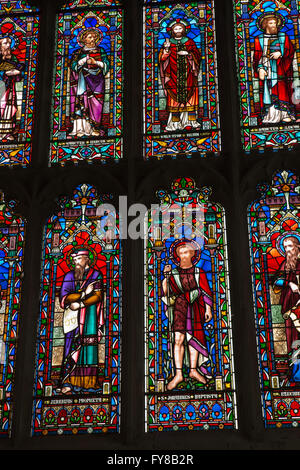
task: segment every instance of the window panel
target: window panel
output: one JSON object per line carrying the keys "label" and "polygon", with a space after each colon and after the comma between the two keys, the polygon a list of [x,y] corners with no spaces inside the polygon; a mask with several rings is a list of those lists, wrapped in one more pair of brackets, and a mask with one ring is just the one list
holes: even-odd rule
{"label": "window panel", "polygon": [[243,148],[248,152],[252,150],[263,151],[267,149],[277,150],[294,148],[299,142],[299,120],[300,116],[299,95],[299,53],[300,49],[299,38],[299,5],[295,0],[268,1],[250,0],[234,0],[235,35],[240,95],[241,123]]}
{"label": "window panel", "polygon": [[250,251],[252,270],[252,280],[255,310],[257,342],[264,423],[266,428],[297,427],[299,420],[298,412],[300,407],[299,340],[300,325],[298,320],[299,285],[300,262],[299,258],[300,236],[300,209],[299,178],[291,171],[278,171],[274,176],[271,184],[263,184],[259,186],[260,197],[248,209]]}
{"label": "window panel", "polygon": [[145,249],[145,358],[146,370],[145,425],[147,431],[162,431],[237,428],[234,369],[231,333],[231,323],[225,215],[221,206],[210,201],[210,188],[197,188],[192,178],[184,177],[174,181],[170,191],[160,190],[156,193],[161,205],[153,205],[146,219],[147,234]]}
{"label": "window panel", "polygon": [[93,186],[84,184],[77,187],[71,198],[62,198],[58,212],[49,218],[44,230],[43,259],[42,263],[40,313],[38,331],[36,373],[34,392],[34,404],[32,426],[33,435],[119,432],[120,419],[120,385],[121,257],[118,216],[109,203],[110,196],[98,196]]}
{"label": "window panel", "polygon": [[24,242],[25,232],[25,221],[18,215],[14,211],[16,203],[14,201],[6,202],[2,191],[0,194],[1,201],[0,218],[0,437],[10,437],[11,433],[13,406],[13,402],[15,398],[15,377],[17,344],[19,332],[19,327],[20,307],[23,273]]}
{"label": "window panel", "polygon": [[186,156],[196,153],[202,156],[213,153],[218,154],[221,149],[218,101],[214,8],[214,1],[181,3],[161,2],[144,7],[144,67],[143,71],[144,83],[144,159],[169,157]]}
{"label": "window panel", "polygon": [[35,112],[34,108],[35,86],[37,70],[37,62],[39,27],[39,17],[36,8],[19,1],[0,1],[0,53],[1,57],[0,76],[0,165],[19,165],[26,166],[31,162],[32,144],[32,136]]}
{"label": "window panel", "polygon": [[52,130],[50,160],[51,164],[56,163],[63,165],[68,161],[76,163],[83,161],[90,163],[111,160],[119,160],[122,156],[122,145],[123,69],[122,58],[123,50],[122,46],[123,34],[123,13],[121,8],[110,8],[117,2],[88,2],[70,2],[57,17],[57,25],[55,67],[53,93]]}

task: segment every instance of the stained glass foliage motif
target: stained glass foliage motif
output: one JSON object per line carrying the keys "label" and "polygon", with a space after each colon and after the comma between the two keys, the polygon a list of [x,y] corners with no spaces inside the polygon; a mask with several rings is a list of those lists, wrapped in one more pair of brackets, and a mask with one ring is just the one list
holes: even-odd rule
{"label": "stained glass foliage motif", "polygon": [[32,136],[34,120],[34,108],[35,86],[37,67],[38,39],[39,35],[39,17],[36,13],[37,9],[32,7],[24,2],[16,1],[0,1],[0,8],[0,165],[19,165],[26,166],[30,163],[32,150]]}
{"label": "stained glass foliage motif", "polygon": [[295,0],[266,1],[252,0],[234,0],[235,29],[240,97],[242,140],[244,149],[248,152],[253,150],[262,151],[269,148],[273,150],[284,149],[293,149],[300,141],[300,110],[299,77],[300,65],[299,2]]}
{"label": "stained glass foliage motif", "polygon": [[291,171],[278,171],[274,176],[271,184],[263,184],[258,187],[260,197],[248,208],[248,217],[253,291],[254,297],[258,354],[264,423],[266,428],[298,427],[300,423],[300,370],[299,363],[300,329],[299,286],[300,264],[300,188],[298,176]]}
{"label": "stained glass foliage motif", "polygon": [[145,431],[166,431],[212,429],[237,429],[237,421],[229,287],[225,215],[221,206],[210,201],[210,188],[197,188],[192,178],[183,177],[175,180],[170,190],[160,190],[156,193],[160,203],[151,207],[146,220],[145,267],[145,368],[146,372],[145,419]]}
{"label": "stained glass foliage motif", "polygon": [[190,156],[195,153],[204,156],[208,154],[218,154],[221,150],[217,81],[214,1],[200,1],[202,2],[172,3],[160,2],[156,5],[144,6],[144,63],[143,67],[144,95],[144,159],[170,157],[174,158],[180,155]]}
{"label": "stained glass foliage motif", "polygon": [[48,219],[44,231],[43,253],[41,279],[41,293],[37,348],[36,373],[34,389],[34,401],[32,427],[32,435],[52,435],[119,432],[120,418],[120,375],[121,289],[121,250],[119,238],[119,220],[110,203],[110,196],[99,196],[93,187],[85,183],[76,188],[71,198],[66,197],[61,199],[56,213]]}
{"label": "stained glass foliage motif", "polygon": [[109,160],[119,160],[122,156],[122,116],[123,76],[122,49],[123,27],[123,9],[108,6],[101,10],[98,6],[101,2],[84,2],[79,4],[75,2],[64,8],[57,18],[56,51],[53,93],[52,130],[51,142],[50,163],[59,163],[63,165],[70,160],[76,163],[83,161],[90,163],[97,162],[105,162]]}
{"label": "stained glass foliage motif", "polygon": [[6,202],[3,193],[0,191],[0,437],[9,437],[11,432],[14,394],[14,384],[15,376],[17,343],[19,331],[20,304],[23,273],[23,266],[25,226],[25,221],[18,215],[14,211],[16,204],[14,201]]}

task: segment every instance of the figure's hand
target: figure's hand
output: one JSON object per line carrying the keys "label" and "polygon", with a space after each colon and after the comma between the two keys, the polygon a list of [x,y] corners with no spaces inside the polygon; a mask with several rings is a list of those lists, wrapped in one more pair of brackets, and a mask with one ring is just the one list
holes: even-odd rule
{"label": "figure's hand", "polygon": [[261,68],[259,70],[259,79],[261,80],[265,80],[265,79],[267,75],[267,71],[265,69]]}
{"label": "figure's hand", "polygon": [[212,318],[212,314],[211,307],[207,305],[206,304],[205,318],[205,322],[209,322]]}
{"label": "figure's hand", "polygon": [[91,58],[87,59],[87,64],[90,65],[96,65],[96,61],[93,57],[89,57]]}
{"label": "figure's hand", "polygon": [[92,283],[90,283],[87,287],[85,291],[86,295],[88,295],[92,293],[94,289],[94,284]]}
{"label": "figure's hand", "polygon": [[178,55],[183,56],[190,54],[186,51],[180,51],[179,50]]}
{"label": "figure's hand", "polygon": [[167,55],[170,51],[169,50],[171,44],[170,43],[169,39],[167,39],[164,43],[163,45],[164,51]]}
{"label": "figure's hand", "polygon": [[78,65],[81,67],[82,66],[86,63],[87,63],[88,58],[87,57],[86,55],[85,57],[81,59],[78,61]]}
{"label": "figure's hand", "polygon": [[70,304],[71,311],[72,310],[74,311],[79,310],[80,306],[79,302],[74,302]]}
{"label": "figure's hand", "polygon": [[274,52],[270,54],[270,58],[276,60],[280,58],[282,56],[280,51],[275,51],[277,52]]}
{"label": "figure's hand", "polygon": [[14,70],[7,71],[6,74],[8,76],[14,76],[20,74],[20,71],[16,69],[12,69]]}
{"label": "figure's hand", "polygon": [[297,285],[295,283],[291,282],[290,281],[289,285],[293,293],[299,293],[299,289]]}
{"label": "figure's hand", "polygon": [[168,274],[170,274],[172,270],[172,266],[170,264],[166,264],[164,268],[164,271],[163,271],[165,275]]}

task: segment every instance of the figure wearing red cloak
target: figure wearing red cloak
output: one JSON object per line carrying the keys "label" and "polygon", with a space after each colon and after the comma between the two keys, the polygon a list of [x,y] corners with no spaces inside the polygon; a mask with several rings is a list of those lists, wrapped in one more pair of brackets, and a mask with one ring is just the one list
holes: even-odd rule
{"label": "figure wearing red cloak", "polygon": [[173,320],[172,331],[186,334],[187,344],[197,350],[202,360],[199,368],[205,376],[208,372],[202,365],[209,357],[204,330],[206,304],[212,307],[212,296],[205,272],[194,267],[185,269],[179,268],[173,271],[169,278],[170,288],[170,295],[175,297],[175,301],[173,309]]}
{"label": "figure wearing red cloak", "polygon": [[287,34],[278,31],[277,34],[263,34],[255,38],[254,49],[253,64],[254,76],[259,79],[260,95],[260,101],[262,112],[262,117],[263,123],[270,123],[289,122],[295,119],[295,109],[292,101],[293,91],[293,62],[295,50],[293,45]]}
{"label": "figure wearing red cloak", "polygon": [[300,382],[299,342],[300,336],[300,292],[299,288],[300,284],[300,246],[298,238],[292,235],[285,238],[283,242],[283,247],[286,255],[286,259],[281,265],[277,273],[273,288],[275,293],[280,294],[280,298],[279,302],[281,306],[281,312],[285,321],[286,336],[287,344],[287,350],[290,361],[289,377],[292,382]]}
{"label": "figure wearing red cloak", "polygon": [[201,127],[197,120],[198,108],[199,104],[198,77],[200,68],[201,54],[193,40],[185,36],[185,26],[180,23],[176,23],[172,29],[173,37],[165,42],[159,54],[160,72],[163,88],[167,99],[166,110],[170,113],[166,130],[174,130],[183,129],[188,126],[195,127]]}
{"label": "figure wearing red cloak", "polygon": [[[280,298],[281,312],[285,320],[287,343],[287,349],[289,354],[293,350],[292,346],[295,340],[299,340],[299,333],[296,328],[292,319],[293,317],[296,321],[296,324],[300,331],[300,323],[299,325],[300,313],[299,308],[295,308],[300,299],[300,295],[299,291],[293,291],[290,284],[299,285],[300,267],[300,259],[298,259],[294,271],[286,271],[286,259],[281,265],[278,272],[281,273],[275,282],[274,287],[275,292],[280,293]],[[283,285],[281,288],[280,281]],[[295,318],[295,313],[298,318]]]}

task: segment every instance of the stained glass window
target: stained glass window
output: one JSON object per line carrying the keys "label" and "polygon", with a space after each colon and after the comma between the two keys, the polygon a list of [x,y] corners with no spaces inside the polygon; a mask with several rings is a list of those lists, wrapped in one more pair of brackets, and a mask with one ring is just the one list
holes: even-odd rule
{"label": "stained glass window", "polygon": [[278,171],[274,176],[271,184],[263,184],[258,187],[260,195],[249,208],[248,212],[253,291],[255,304],[257,341],[264,423],[266,428],[279,427],[295,427],[299,426],[300,410],[300,376],[299,359],[300,333],[300,299],[299,286],[300,264],[299,258],[300,250],[300,193],[299,178],[291,171]]}
{"label": "stained glass window", "polygon": [[300,142],[300,130],[299,121],[300,117],[299,72],[300,63],[299,24],[299,3],[295,0],[268,1],[250,0],[234,0],[236,43],[241,112],[241,120],[243,147],[248,152],[252,150],[264,151],[269,148],[274,150],[293,147]]}
{"label": "stained glass window", "polygon": [[56,213],[48,219],[44,231],[43,254],[41,278],[41,294],[37,349],[36,375],[34,389],[34,403],[32,429],[33,435],[70,434],[100,432],[119,432],[120,382],[120,320],[121,258],[118,216],[109,202],[111,196],[99,196],[91,185],[84,184],[77,187],[72,197],[65,197],[60,200],[60,206]]}
{"label": "stained glass window", "polygon": [[27,166],[31,159],[33,123],[34,119],[34,104],[39,26],[39,17],[35,8],[22,1],[0,1],[0,8],[0,165],[18,165]]}
{"label": "stained glass window", "polygon": [[20,309],[20,303],[23,272],[23,258],[25,222],[19,215],[15,214],[14,209],[16,204],[14,201],[6,202],[3,193],[0,191],[0,300],[0,436],[5,437],[10,436],[12,420],[12,408],[14,397],[14,386],[16,355]]}
{"label": "stained glass window", "polygon": [[218,104],[214,10],[214,1],[192,2],[183,3],[179,2],[152,2],[151,6],[144,6],[144,155],[145,159],[168,157],[175,157],[179,155],[184,155],[188,156],[195,153],[204,156],[208,154],[218,154],[221,149]]}
{"label": "stained glass window", "polygon": [[122,106],[123,66],[122,62],[123,14],[121,7],[113,6],[119,2],[91,1],[76,1],[67,3],[57,18],[56,50],[53,92],[52,132],[51,143],[50,162],[64,165],[67,161],[80,162],[105,162],[112,159],[117,160],[122,157]]}
{"label": "stained glass window", "polygon": [[160,204],[154,205],[148,213],[146,222],[147,232],[145,251],[145,355],[146,373],[145,422],[147,431],[165,431],[211,429],[231,429],[237,427],[234,371],[231,332],[231,322],[225,217],[223,206],[210,201],[210,188],[197,188],[192,178],[183,177],[175,180],[170,190],[158,190],[157,195]]}

